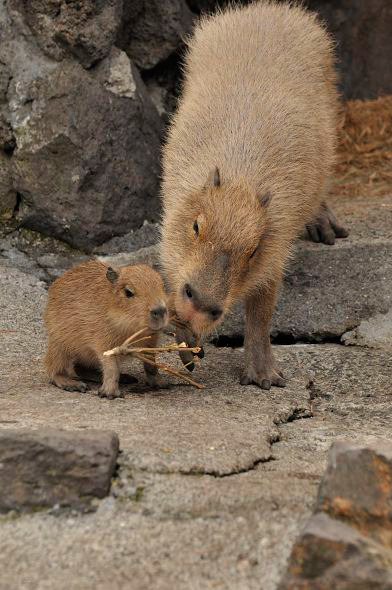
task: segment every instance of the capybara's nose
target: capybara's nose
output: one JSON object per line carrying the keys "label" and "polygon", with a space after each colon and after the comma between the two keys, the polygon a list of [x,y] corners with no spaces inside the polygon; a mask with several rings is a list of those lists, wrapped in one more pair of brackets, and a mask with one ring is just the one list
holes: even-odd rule
{"label": "capybara's nose", "polygon": [[216,321],[222,316],[223,312],[222,308],[218,306],[213,306],[209,308],[208,307],[207,311],[214,322],[215,321]]}
{"label": "capybara's nose", "polygon": [[206,314],[210,317],[212,321],[217,321],[223,314],[223,309],[218,305],[210,302],[210,297],[202,297],[196,288],[188,283],[186,283],[183,288],[183,295],[185,300],[192,304],[194,308],[198,311]]}
{"label": "capybara's nose", "polygon": [[167,308],[163,304],[159,304],[150,311],[151,320],[152,319],[156,321],[159,320],[163,320],[167,314]]}

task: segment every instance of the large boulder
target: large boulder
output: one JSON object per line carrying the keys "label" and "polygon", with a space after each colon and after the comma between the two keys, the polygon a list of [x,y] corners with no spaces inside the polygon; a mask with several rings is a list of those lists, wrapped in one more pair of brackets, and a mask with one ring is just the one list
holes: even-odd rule
{"label": "large boulder", "polygon": [[54,429],[42,428],[38,430],[19,430],[7,429],[0,432],[0,513],[10,510],[26,511],[57,505],[79,508],[87,508],[93,498],[101,498],[108,494],[115,469],[119,446],[118,436],[112,432],[93,430],[84,432],[76,431],[72,432]]}
{"label": "large boulder", "polygon": [[391,590],[392,584],[391,526],[392,502],[392,442],[379,440],[368,445],[355,442],[337,441],[331,447],[327,469],[320,485],[317,506],[313,515],[293,547],[286,574],[279,586],[279,590],[326,590],[332,588],[338,590],[365,589]]}
{"label": "large boulder", "polygon": [[[90,54],[83,43],[75,40],[79,58],[83,65],[89,65],[99,57],[108,54],[88,71],[74,59],[75,51],[55,54],[41,49],[37,39],[44,29],[35,30],[34,19],[26,25],[27,17],[20,7],[28,6],[30,10],[42,8],[44,4],[20,4],[15,1],[8,7],[0,6],[0,22],[2,29],[0,48],[0,63],[8,65],[0,71],[0,112],[3,122],[3,148],[9,146],[10,162],[2,158],[0,186],[10,205],[18,192],[18,220],[21,225],[64,240],[87,251],[115,235],[120,235],[141,226],[145,219],[156,221],[158,214],[158,185],[161,124],[159,116],[137,71],[125,53],[106,44]],[[112,3],[98,3],[102,9],[95,8],[100,14],[116,6]],[[84,8],[79,21],[80,31],[84,22]],[[69,25],[69,30],[76,35],[76,30]],[[95,35],[86,34],[91,41]],[[98,23],[91,15],[91,23]],[[44,26],[45,19],[37,19]]]}
{"label": "large boulder", "polygon": [[142,69],[150,69],[165,59],[176,50],[185,35],[190,32],[192,21],[192,14],[184,0],[124,0],[122,25],[117,38],[117,45],[126,51],[133,61]]}
{"label": "large boulder", "polygon": [[10,0],[10,9],[19,13],[32,32],[39,46],[46,55],[60,61],[68,54],[73,55],[84,67],[89,67],[107,55],[112,47],[120,24],[122,12],[122,0],[101,0],[97,3],[92,0],[85,0],[81,2],[76,0],[67,1],[61,0],[32,0],[28,2],[21,0]]}
{"label": "large boulder", "polygon": [[[94,79],[76,62],[63,62],[47,76],[33,81],[28,90],[29,100],[27,109],[25,103],[20,103],[11,116],[17,144],[14,154],[15,176],[15,188],[22,195],[21,222],[25,226],[62,239],[85,250],[113,236],[121,234],[141,225],[145,217],[156,219],[158,208],[157,200],[160,124],[158,115],[142,88],[140,81],[126,54],[116,51],[107,58],[107,64],[102,64]],[[15,81],[13,94],[19,92]],[[24,117],[19,115],[22,110],[28,111]]]}

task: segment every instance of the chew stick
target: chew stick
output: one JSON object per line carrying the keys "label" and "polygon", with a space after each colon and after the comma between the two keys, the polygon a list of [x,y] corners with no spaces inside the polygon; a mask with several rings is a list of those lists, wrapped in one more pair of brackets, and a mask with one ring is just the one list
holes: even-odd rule
{"label": "chew stick", "polygon": [[149,355],[159,353],[168,353],[179,352],[187,350],[195,354],[199,353],[201,349],[199,346],[192,347],[188,347],[185,342],[178,344],[174,343],[167,346],[159,347],[151,347],[135,346],[135,344],[139,344],[144,341],[151,338],[151,335],[143,336],[139,338],[148,328],[144,328],[131,336],[121,345],[105,352],[102,354],[105,356],[130,355],[142,361],[176,377],[202,390],[205,386],[198,383],[185,374],[163,364],[156,362],[156,360],[149,357]]}
{"label": "chew stick", "polygon": [[161,370],[172,375],[184,380],[190,384],[200,389],[204,389],[204,385],[198,383],[190,378],[186,375],[179,372],[165,365],[163,365],[152,360],[139,353],[135,353],[135,357],[144,362],[151,365],[156,367]]}
{"label": "chew stick", "polygon": [[194,347],[192,348],[175,344],[164,347],[130,347],[123,344],[120,346],[104,352],[104,356],[111,356],[128,354],[145,353],[165,353],[180,352],[185,349],[196,354],[201,351],[199,347]]}

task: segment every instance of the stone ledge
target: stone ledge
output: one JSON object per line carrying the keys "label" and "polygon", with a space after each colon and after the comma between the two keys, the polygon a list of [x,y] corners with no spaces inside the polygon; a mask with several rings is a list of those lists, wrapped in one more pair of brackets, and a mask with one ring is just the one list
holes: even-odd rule
{"label": "stone ledge", "polygon": [[11,510],[26,511],[58,505],[76,508],[87,508],[92,498],[103,498],[110,491],[111,479],[115,469],[119,445],[118,437],[115,433],[96,430],[90,430],[84,433],[51,429],[34,430],[0,430],[0,513]]}

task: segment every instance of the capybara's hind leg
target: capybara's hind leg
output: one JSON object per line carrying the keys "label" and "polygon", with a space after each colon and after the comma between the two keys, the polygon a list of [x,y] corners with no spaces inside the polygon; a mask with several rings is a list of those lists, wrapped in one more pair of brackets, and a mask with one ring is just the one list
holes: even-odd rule
{"label": "capybara's hind leg", "polygon": [[45,359],[45,363],[48,373],[50,383],[51,383],[58,387],[67,391],[78,391],[85,392],[88,388],[86,384],[78,379],[73,367],[72,359],[60,348],[53,345],[54,344],[49,344],[48,351]]}
{"label": "capybara's hind leg", "polygon": [[321,242],[325,244],[332,245],[334,244],[336,238],[345,238],[349,235],[347,230],[339,225],[333,213],[326,203],[327,202],[323,201],[315,219],[310,223],[306,225],[307,234],[309,239],[314,242]]}

